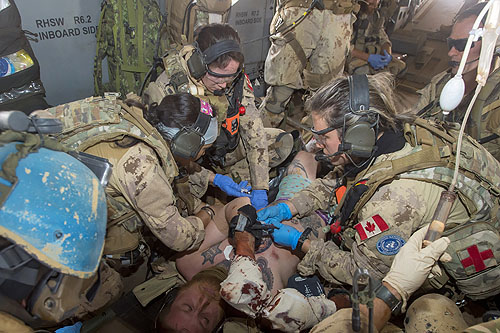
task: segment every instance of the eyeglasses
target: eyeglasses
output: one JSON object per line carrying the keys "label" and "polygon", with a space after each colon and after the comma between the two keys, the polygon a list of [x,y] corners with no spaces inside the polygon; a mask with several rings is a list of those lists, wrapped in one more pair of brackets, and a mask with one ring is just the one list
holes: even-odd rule
{"label": "eyeglasses", "polygon": [[326,138],[324,135],[338,128],[336,127],[329,127],[322,130],[316,130],[313,128],[311,128],[311,131],[313,134],[314,139],[319,143],[325,146]]}
{"label": "eyeglasses", "polygon": [[[454,46],[457,51],[462,52],[465,50],[466,45],[468,38],[457,39],[447,38],[447,44],[450,51]],[[476,42],[472,42],[471,47],[472,48],[474,47],[475,43]]]}

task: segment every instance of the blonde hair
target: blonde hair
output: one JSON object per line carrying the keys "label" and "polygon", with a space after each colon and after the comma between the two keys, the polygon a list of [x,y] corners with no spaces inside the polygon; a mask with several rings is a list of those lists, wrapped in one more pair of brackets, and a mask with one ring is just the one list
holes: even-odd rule
{"label": "blonde hair", "polygon": [[[310,98],[306,104],[306,109],[322,118],[331,126],[343,123],[345,116],[347,125],[349,125],[357,121],[360,117],[352,113],[350,109],[350,93],[348,77],[342,77],[334,80],[324,86],[320,89]],[[389,73],[379,73],[374,75],[367,75],[369,87],[370,110],[379,116],[379,121],[378,126],[381,131],[402,131],[404,122],[412,122],[415,117],[409,113],[409,109],[398,113],[395,101],[394,82],[394,77]]]}

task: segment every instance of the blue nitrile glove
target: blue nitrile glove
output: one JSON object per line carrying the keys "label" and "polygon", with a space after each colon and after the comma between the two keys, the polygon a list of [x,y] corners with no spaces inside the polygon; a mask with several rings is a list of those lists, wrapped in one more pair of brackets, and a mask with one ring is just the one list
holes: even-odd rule
{"label": "blue nitrile glove", "polygon": [[384,55],[382,60],[384,64],[384,68],[385,67],[392,61],[392,55],[390,55],[385,49],[384,51]]}
{"label": "blue nitrile glove", "polygon": [[243,181],[238,184],[233,181],[231,177],[219,174],[216,174],[213,181],[213,184],[218,187],[226,193],[231,196],[238,197],[251,197],[250,191],[252,186],[249,186],[247,181]]}
{"label": "blue nitrile glove", "polygon": [[57,333],[79,333],[82,326],[82,322],[78,322],[73,325],[60,328],[55,331]]}
{"label": "blue nitrile glove", "polygon": [[267,191],[265,190],[253,190],[250,198],[252,206],[254,206],[256,210],[258,210],[267,206],[268,204],[268,200]]}
{"label": "blue nitrile glove", "polygon": [[291,219],[292,217],[291,211],[286,203],[280,202],[280,203],[265,208],[258,212],[257,213],[257,220],[267,224],[272,224],[279,227],[281,221]]}
{"label": "blue nitrile glove", "polygon": [[272,234],[275,243],[284,246],[289,247],[293,250],[295,250],[299,239],[302,233],[293,227],[284,224],[280,224],[279,229],[275,229]]}
{"label": "blue nitrile glove", "polygon": [[377,54],[370,54],[368,60],[368,62],[372,68],[376,70],[383,69],[385,66],[385,60],[384,56]]}

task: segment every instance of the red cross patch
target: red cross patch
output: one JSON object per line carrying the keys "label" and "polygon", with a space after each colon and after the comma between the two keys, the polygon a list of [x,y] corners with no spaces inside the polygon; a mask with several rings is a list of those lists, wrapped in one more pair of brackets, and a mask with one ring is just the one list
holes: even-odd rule
{"label": "red cross patch", "polygon": [[357,224],[354,227],[358,233],[362,241],[366,239],[370,238],[385,231],[390,228],[380,215],[377,214],[364,221]]}
{"label": "red cross patch", "polygon": [[486,247],[484,246],[485,244],[479,244],[482,248],[487,248],[481,252],[477,244],[475,244],[459,252],[458,254],[461,263],[465,270],[466,274],[471,274],[482,271],[489,267],[496,265],[496,260],[494,256],[493,252],[486,244]]}

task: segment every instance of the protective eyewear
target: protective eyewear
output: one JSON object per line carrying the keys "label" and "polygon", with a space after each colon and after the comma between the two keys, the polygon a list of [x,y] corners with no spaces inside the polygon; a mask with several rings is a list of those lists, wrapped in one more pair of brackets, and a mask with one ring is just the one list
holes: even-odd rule
{"label": "protective eyewear", "polygon": [[[462,52],[465,50],[466,45],[468,38],[457,39],[447,38],[447,44],[450,51],[454,46],[457,51]],[[474,47],[475,43],[476,42],[472,42],[471,47],[472,48]]]}
{"label": "protective eyewear", "polygon": [[206,71],[207,69],[208,78],[213,82],[217,84],[221,84],[225,83],[230,84],[237,77],[241,74],[242,70],[241,66],[236,73],[227,74],[217,73],[211,70],[210,70],[207,65]]}
{"label": "protective eyewear", "polygon": [[327,139],[323,136],[326,134],[338,128],[336,127],[329,127],[322,130],[316,130],[313,128],[311,128],[311,131],[313,134],[314,139],[319,143],[323,145],[325,144],[326,140]]}

